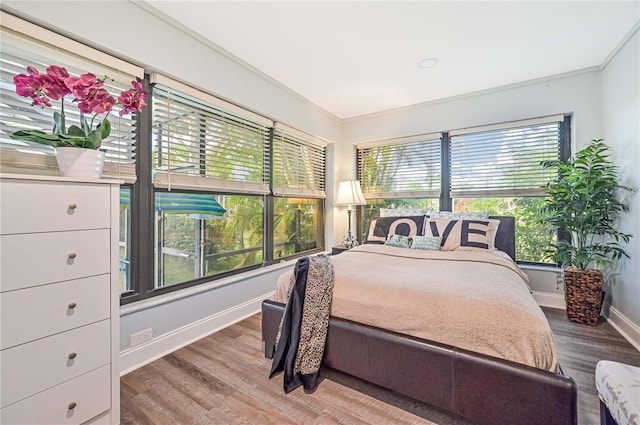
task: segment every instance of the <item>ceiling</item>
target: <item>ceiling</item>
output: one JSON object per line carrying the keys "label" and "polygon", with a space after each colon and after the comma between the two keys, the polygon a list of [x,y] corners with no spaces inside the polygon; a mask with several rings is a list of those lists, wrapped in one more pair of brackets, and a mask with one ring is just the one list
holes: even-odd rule
{"label": "ceiling", "polygon": [[[383,1],[293,1],[148,1],[155,11],[204,38],[341,119],[358,116],[602,65],[640,20],[640,1],[470,1],[413,2]],[[436,58],[438,65],[427,69],[420,67],[421,60]]]}

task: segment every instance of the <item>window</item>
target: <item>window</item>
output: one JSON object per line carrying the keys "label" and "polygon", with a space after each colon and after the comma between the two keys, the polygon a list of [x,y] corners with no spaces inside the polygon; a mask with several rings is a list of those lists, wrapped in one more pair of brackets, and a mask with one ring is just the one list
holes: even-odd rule
{"label": "window", "polygon": [[[22,128],[51,132],[53,125],[53,113],[60,110],[60,101],[52,101],[52,107],[43,109],[31,106],[31,99],[17,96],[12,78],[18,74],[27,74],[26,66],[35,66],[42,74],[50,64],[65,67],[72,76],[90,72],[98,76],[107,76],[104,87],[112,94],[118,95],[121,91],[131,88],[131,81],[143,77],[143,69],[138,67],[2,12],[2,25],[0,37],[1,65],[0,85],[2,92],[2,103],[0,127],[0,164],[5,172],[24,167],[46,173],[51,173],[57,169],[53,148],[40,144],[9,139],[9,134]],[[106,152],[104,175],[113,176],[130,181],[135,179],[135,160],[136,118],[133,114],[120,117],[118,107],[114,107],[109,116],[112,125],[111,134],[101,145]],[[77,107],[66,107],[65,114],[67,126],[79,123],[80,116]]]}
{"label": "window", "polygon": [[[360,235],[367,235],[370,220],[379,215],[379,208],[438,208],[441,191],[441,135],[437,133],[411,137],[372,142],[361,143],[357,145],[357,174],[368,205],[362,208],[359,216]],[[360,236],[359,240],[366,239]]]}
{"label": "window", "polygon": [[[152,98],[152,173],[155,192],[155,289],[162,288],[233,270],[238,270],[262,264],[265,259],[263,233],[265,197],[269,192],[269,140],[271,121],[197,91],[155,73],[151,78],[154,84]],[[207,209],[214,204],[219,208],[207,212],[204,206],[208,203]]]}
{"label": "window", "polygon": [[273,157],[273,177],[272,190],[274,197],[274,212],[273,221],[274,235],[273,258],[278,259],[309,250],[317,249],[323,246],[323,238],[324,228],[323,224],[324,210],[326,158],[326,142],[300,132],[278,122],[274,128],[272,145]]}
{"label": "window", "polygon": [[119,260],[120,282],[120,293],[127,293],[133,291],[131,280],[131,196],[131,186],[123,186],[120,190],[120,211],[119,220],[120,224],[119,239]]}
{"label": "window", "polygon": [[174,190],[170,192],[160,191],[155,192],[156,228],[156,270],[155,289],[161,288],[263,263],[263,251],[262,214],[263,196],[240,196],[182,192]]}
{"label": "window", "polygon": [[458,212],[487,211],[493,215],[511,215],[516,217],[516,254],[518,260],[526,262],[545,262],[544,250],[556,236],[545,234],[541,221],[541,207],[544,197],[544,185],[556,177],[553,172],[540,166],[541,161],[549,159],[564,159],[568,157],[570,119],[562,115],[447,132],[429,142],[415,140],[426,139],[423,135],[405,139],[408,145],[398,144],[397,139],[357,145],[357,159],[358,175],[369,205],[361,210],[360,232],[367,234],[369,220],[379,214],[379,208],[397,207],[406,208],[433,208]]}
{"label": "window", "polygon": [[357,170],[363,193],[366,199],[419,198],[436,198],[440,196],[441,184],[441,134],[430,134],[421,136],[357,144]]}
{"label": "window", "polygon": [[554,116],[506,124],[450,132],[450,150],[451,194],[454,212],[487,211],[495,215],[511,215],[516,217],[516,251],[518,260],[532,262],[545,262],[544,250],[556,236],[545,234],[541,219],[541,208],[544,197],[544,185],[556,177],[552,170],[541,167],[540,161],[560,158],[564,116]]}
{"label": "window", "polygon": [[318,249],[323,246],[323,219],[324,204],[322,199],[312,198],[275,197],[274,202],[274,216],[273,220],[274,236],[274,259],[279,259],[297,254],[306,251]]}
{"label": "window", "polygon": [[[148,169],[148,174],[143,172],[131,191],[121,191],[122,218],[128,214],[127,207],[131,205],[131,239],[143,246],[137,250],[125,243],[125,230],[121,236],[123,251],[132,254],[123,263],[123,301],[129,302],[257,267],[285,258],[323,249],[326,143],[314,137],[282,125],[158,74],[150,75],[151,84],[150,145],[140,149],[140,169]],[[146,245],[147,238],[154,242]]]}

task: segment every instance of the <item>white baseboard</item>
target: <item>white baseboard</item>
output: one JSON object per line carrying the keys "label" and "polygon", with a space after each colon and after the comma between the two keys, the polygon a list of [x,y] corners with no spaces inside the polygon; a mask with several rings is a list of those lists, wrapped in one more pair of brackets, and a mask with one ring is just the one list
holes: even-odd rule
{"label": "white baseboard", "polygon": [[143,344],[125,350],[120,353],[120,377],[174,351],[253,315],[260,311],[262,301],[273,297],[273,291],[241,304],[182,327],[153,339]]}
{"label": "white baseboard", "polygon": [[632,322],[618,310],[607,303],[604,310],[608,311],[607,320],[623,337],[639,351],[640,351],[640,327]]}
{"label": "white baseboard", "polygon": [[564,296],[563,294],[556,294],[545,292],[541,292],[533,291],[534,298],[540,306],[544,307],[548,307],[558,309],[566,310],[566,306]]}
{"label": "white baseboard", "polygon": [[[640,352],[640,327],[632,322],[617,309],[606,303],[603,309],[603,314],[607,320],[612,326],[617,331],[631,344]],[[566,310],[566,306],[563,294],[555,294],[543,292],[538,292],[534,291],[533,295],[540,306]]]}

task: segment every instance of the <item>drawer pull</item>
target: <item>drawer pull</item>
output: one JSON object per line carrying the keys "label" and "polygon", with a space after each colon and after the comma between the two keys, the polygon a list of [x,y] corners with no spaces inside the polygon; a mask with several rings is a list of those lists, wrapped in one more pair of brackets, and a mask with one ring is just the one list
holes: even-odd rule
{"label": "drawer pull", "polygon": [[70,203],[68,206],[69,209],[74,210],[77,208],[77,204],[75,203]]}
{"label": "drawer pull", "polygon": [[75,309],[77,305],[75,302],[72,302],[68,304],[68,309]]}
{"label": "drawer pull", "polygon": [[71,402],[70,404],[69,402],[68,409],[71,410],[72,410],[76,408],[77,404],[76,402]]}
{"label": "drawer pull", "polygon": [[75,259],[77,255],[75,252],[72,252],[68,254],[68,258],[71,259]]}
{"label": "drawer pull", "polygon": [[73,352],[68,354],[68,359],[71,359],[72,360],[76,358],[77,357],[77,353]]}

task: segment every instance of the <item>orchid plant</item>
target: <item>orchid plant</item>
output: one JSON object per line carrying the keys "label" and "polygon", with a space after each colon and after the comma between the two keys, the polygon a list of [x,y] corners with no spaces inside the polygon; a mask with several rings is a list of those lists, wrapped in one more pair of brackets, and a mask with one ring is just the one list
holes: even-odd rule
{"label": "orchid plant", "polygon": [[[30,141],[55,147],[76,147],[92,149],[99,149],[103,140],[107,138],[111,131],[111,124],[107,118],[114,106],[120,105],[120,116],[134,112],[141,112],[146,105],[147,94],[139,81],[132,81],[132,88],[122,92],[117,100],[103,87],[107,77],[99,78],[89,72],[73,78],[65,68],[52,65],[46,68],[46,74],[40,74],[38,70],[32,66],[26,67],[29,75],[19,74],[14,77],[15,89],[19,96],[32,98],[32,106],[51,107],[51,101],[60,100],[60,112],[55,111],[53,115],[54,125],[51,134],[38,130],[19,130],[9,135],[13,139]],[[67,129],[65,121],[65,98],[68,94],[73,96],[71,102],[76,103],[80,113],[80,126],[70,125]],[[98,119],[100,114],[105,114],[104,118]],[[88,122],[86,115],[92,115]]]}

